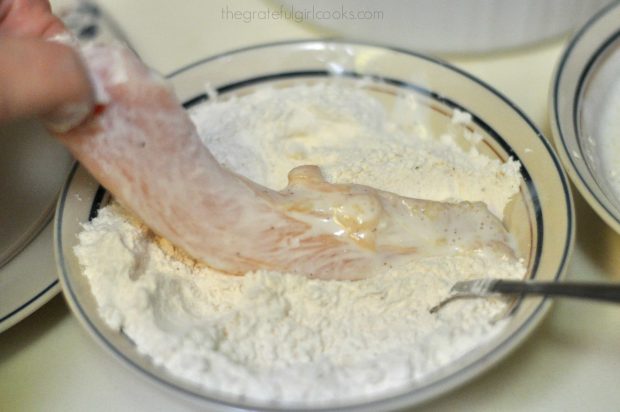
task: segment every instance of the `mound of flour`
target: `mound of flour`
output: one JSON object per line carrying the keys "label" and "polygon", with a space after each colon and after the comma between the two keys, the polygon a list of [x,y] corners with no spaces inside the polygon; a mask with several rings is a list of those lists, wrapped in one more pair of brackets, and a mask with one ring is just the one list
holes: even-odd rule
{"label": "mound of flour", "polygon": [[[415,259],[375,277],[360,281],[325,281],[260,270],[238,278],[178,260],[163,251],[148,230],[120,206],[113,204],[100,210],[98,217],[84,226],[75,250],[106,324],[131,338],[139,351],[180,378],[214,392],[251,399],[280,403],[339,403],[369,397],[422,382],[429,375],[486,341],[501,329],[501,323],[489,322],[506,308],[500,300],[469,300],[454,302],[433,315],[428,310],[446,296],[451,285],[458,280],[483,276],[516,278],[524,275],[522,262],[481,251],[451,257]],[[481,156],[474,148],[464,151],[448,135],[434,140],[418,124],[398,124],[380,103],[362,90],[336,84],[260,90],[240,98],[207,103],[191,111],[201,136],[218,160],[233,170],[274,189],[285,187],[287,171],[300,164],[318,164],[329,181],[361,183],[413,197],[437,200],[483,200],[500,217],[507,202],[519,189],[518,163],[503,163]]]}

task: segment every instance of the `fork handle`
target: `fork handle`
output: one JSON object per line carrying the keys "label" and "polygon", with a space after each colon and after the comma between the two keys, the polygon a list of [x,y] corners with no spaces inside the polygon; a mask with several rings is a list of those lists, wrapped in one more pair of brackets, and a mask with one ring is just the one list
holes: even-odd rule
{"label": "fork handle", "polygon": [[558,296],[600,300],[620,303],[620,284],[610,283],[567,282],[518,281],[504,280],[496,280],[490,284],[488,290],[492,292],[507,294]]}

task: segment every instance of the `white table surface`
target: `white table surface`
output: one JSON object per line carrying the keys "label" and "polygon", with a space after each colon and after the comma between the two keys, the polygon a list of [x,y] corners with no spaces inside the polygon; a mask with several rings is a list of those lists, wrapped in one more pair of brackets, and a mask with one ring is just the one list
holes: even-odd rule
{"label": "white table surface", "polygon": [[[479,411],[607,411],[620,409],[620,307],[608,304],[564,300],[557,302],[544,322],[525,343],[493,369],[471,382],[421,407],[422,411],[474,410]],[[38,311],[0,335],[0,411],[142,411],[165,410],[189,411],[197,409],[139,377],[112,358],[82,328],[68,309],[61,295],[57,296]],[[250,23],[222,19],[220,10],[228,4],[240,10],[267,7],[262,1],[224,1],[186,0],[179,2],[160,0],[140,1],[106,0],[100,2],[127,32],[129,38],[146,62],[164,73],[208,55],[256,43],[297,38],[312,38],[323,33],[290,21],[254,21]],[[484,56],[447,58],[451,62],[489,83],[504,93],[526,112],[548,137],[550,133],[547,117],[548,91],[553,68],[567,40],[563,39],[532,47]],[[578,194],[574,192],[577,212],[577,240],[567,278],[596,281],[620,281],[620,237],[605,226]]]}

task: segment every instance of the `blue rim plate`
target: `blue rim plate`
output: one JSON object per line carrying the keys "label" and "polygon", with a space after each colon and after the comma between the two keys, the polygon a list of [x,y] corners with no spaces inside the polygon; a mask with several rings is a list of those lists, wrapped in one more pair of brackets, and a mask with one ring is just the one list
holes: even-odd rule
{"label": "blue rim plate", "polygon": [[[574,239],[574,211],[568,182],[550,145],[529,119],[512,103],[497,91],[470,75],[444,62],[408,51],[358,43],[316,40],[275,43],[242,49],[198,61],[172,73],[170,79],[180,100],[190,106],[205,100],[204,86],[207,81],[221,94],[243,93],[263,84],[283,85],[323,81],[336,75],[347,81],[361,77],[375,89],[384,94],[411,93],[445,126],[455,107],[473,115],[472,129],[483,136],[479,150],[489,156],[505,160],[511,156],[521,162],[523,179],[519,194],[506,212],[506,224],[517,238],[531,278],[558,281],[564,274]],[[59,276],[66,298],[75,314],[95,339],[124,364],[141,375],[176,393],[202,403],[214,410],[256,409],[265,410],[307,410],[309,405],[286,405],[281,407],[252,401],[236,399],[185,383],[150,363],[148,358],[139,355],[129,338],[109,329],[98,316],[96,304],[73,252],[80,225],[96,213],[105,192],[83,168],[76,166],[67,181],[57,207],[54,235]],[[501,334],[422,382],[370,400],[337,405],[341,410],[386,410],[414,405],[440,395],[470,380],[497,363],[524,340],[541,320],[549,307],[549,300],[534,298],[521,302]],[[319,405],[316,409],[329,410],[336,405]]]}
{"label": "blue rim plate", "polygon": [[54,260],[52,242],[52,219],[58,195],[74,162],[69,153],[44,130],[40,123],[33,120],[23,120],[4,125],[0,129],[0,171],[3,177],[0,185],[0,333],[19,322],[40,307],[61,290],[54,269]]}
{"label": "blue rim plate", "polygon": [[1,333],[22,320],[46,303],[60,291],[60,286],[56,275],[53,270],[54,260],[52,244],[52,223],[50,214],[50,219],[32,241],[5,265],[0,270],[0,330]]}
{"label": "blue rim plate", "polygon": [[596,126],[602,113],[601,108],[612,81],[620,81],[620,2],[614,2],[591,18],[571,39],[556,68],[549,101],[551,122],[554,141],[560,158],[574,184],[588,203],[603,220],[620,234],[620,201],[615,197],[604,173],[600,156]]}

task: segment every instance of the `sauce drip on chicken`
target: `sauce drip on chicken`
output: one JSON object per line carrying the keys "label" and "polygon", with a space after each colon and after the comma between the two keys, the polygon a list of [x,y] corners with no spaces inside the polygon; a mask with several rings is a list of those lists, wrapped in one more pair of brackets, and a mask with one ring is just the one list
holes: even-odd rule
{"label": "sauce drip on chicken", "polygon": [[93,77],[107,101],[88,121],[66,133],[56,135],[91,174],[112,193],[118,201],[137,215],[155,232],[196,259],[224,272],[237,275],[258,269],[269,269],[325,279],[358,279],[370,276],[396,260],[416,256],[443,256],[485,248],[512,255],[511,239],[501,222],[480,202],[445,203],[408,198],[362,185],[328,183],[317,166],[301,166],[289,172],[289,185],[282,191],[275,191],[261,186],[222,167],[202,143],[192,122],[165,81],[146,67],[128,50],[118,45],[90,45],[81,50]]}

